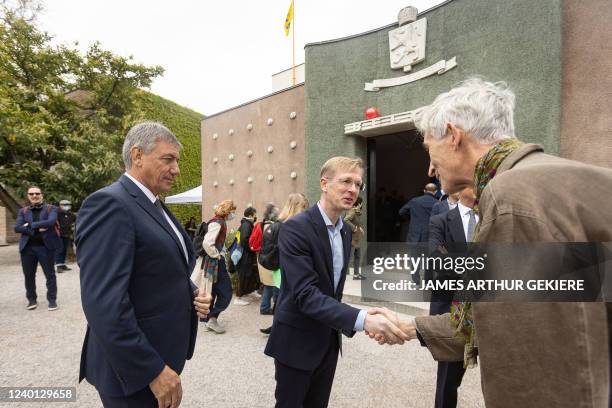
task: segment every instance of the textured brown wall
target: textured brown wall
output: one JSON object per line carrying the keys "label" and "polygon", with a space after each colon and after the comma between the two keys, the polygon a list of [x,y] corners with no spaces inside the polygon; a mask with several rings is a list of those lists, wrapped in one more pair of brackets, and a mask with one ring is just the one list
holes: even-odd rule
{"label": "textured brown wall", "polygon": [[[213,214],[213,205],[225,199],[233,199],[237,206],[237,220],[229,225],[236,227],[248,203],[252,203],[257,210],[261,220],[267,202],[272,202],[281,208],[290,192],[304,192],[304,86],[300,85],[204,119],[202,123],[202,128],[203,220],[209,220]],[[291,141],[296,141],[298,146],[294,149],[290,148]],[[289,176],[294,170],[297,174],[297,178],[293,179]],[[269,145],[275,149],[271,154],[266,151]],[[269,174],[275,177],[271,183],[266,179]],[[290,119],[290,112],[296,112],[296,119]],[[274,122],[271,126],[267,125],[268,118],[272,118]],[[247,156],[248,149],[253,151],[252,158]],[[231,153],[236,157],[232,162],[228,157]],[[253,183],[246,182],[249,176],[253,177]],[[252,130],[247,130],[247,124],[252,124]],[[213,163],[213,157],[218,157],[218,163]],[[234,186],[230,185],[229,180],[234,178]],[[218,133],[218,139],[213,139],[214,133]],[[229,134],[230,129],[234,129],[234,135]],[[214,181],[218,181],[218,187],[213,186]]]}
{"label": "textured brown wall", "polygon": [[607,167],[612,167],[612,30],[610,26],[612,19],[612,0],[564,0],[563,5],[562,102],[560,154],[564,157]]}

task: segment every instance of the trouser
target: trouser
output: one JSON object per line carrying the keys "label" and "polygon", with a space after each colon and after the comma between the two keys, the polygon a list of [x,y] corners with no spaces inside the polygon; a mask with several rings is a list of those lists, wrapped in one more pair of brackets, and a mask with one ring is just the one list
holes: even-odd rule
{"label": "trouser", "polygon": [[149,387],[147,387],[129,396],[115,397],[107,396],[100,394],[100,398],[104,408],[158,408],[158,403],[155,397]]}
{"label": "trouser", "polygon": [[219,263],[219,269],[217,278],[217,282],[213,284],[212,293],[211,292],[212,299],[211,304],[213,305],[207,318],[217,318],[230,304],[232,296],[232,287],[230,278],[225,265],[224,259],[222,257]]}
{"label": "trouser", "polygon": [[353,257],[353,261],[354,261],[353,265],[354,271],[354,275],[360,275],[360,247],[352,247]]}
{"label": "trouser", "polygon": [[22,267],[25,279],[26,296],[29,301],[36,302],[37,298],[36,287],[36,274],[37,264],[40,263],[46,278],[47,296],[47,301],[56,301],[57,293],[57,287],[55,271],[53,263],[54,257],[54,251],[48,249],[43,245],[26,245],[21,254],[21,259]]}
{"label": "trouser", "polygon": [[[438,362],[437,373],[435,401],[434,408],[455,408],[457,405],[458,389],[461,384],[465,371],[463,367],[463,361],[458,362]],[[441,315],[450,312],[451,308],[453,293],[446,291],[433,291],[430,306],[430,315]]]}
{"label": "trouser", "polygon": [[62,247],[57,249],[55,253],[55,264],[56,266],[61,265],[65,265],[65,261],[67,253],[67,251],[71,243],[71,241],[69,237],[61,237]]}
{"label": "trouser", "polygon": [[260,307],[260,312],[265,312],[271,309],[271,302],[273,298],[274,304],[276,304],[279,292],[279,289],[274,286],[263,285],[264,287]]}
{"label": "trouser", "polygon": [[458,389],[461,384],[463,376],[465,372],[462,361],[458,362],[438,362],[435,404],[435,408],[455,408],[457,405]]}
{"label": "trouser", "polygon": [[275,408],[324,408],[328,406],[329,399],[333,383],[337,363],[339,346],[337,333],[334,331],[332,335],[332,340],[328,349],[320,364],[312,371],[302,370],[287,366],[275,359],[275,367],[276,389],[275,393],[276,401]]}
{"label": "trouser", "polygon": [[258,289],[259,285],[259,275],[257,265],[252,263],[247,265],[241,265],[237,267],[238,282],[238,286],[236,289],[236,296],[241,297],[249,294]]}

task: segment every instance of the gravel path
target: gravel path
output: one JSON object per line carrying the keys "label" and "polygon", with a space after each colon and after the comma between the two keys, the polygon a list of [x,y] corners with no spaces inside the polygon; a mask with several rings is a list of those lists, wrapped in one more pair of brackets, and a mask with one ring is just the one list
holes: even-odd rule
{"label": "gravel path", "polygon": [[[77,386],[77,403],[28,403],[14,404],[0,403],[0,407],[101,407],[96,390],[87,383],[77,384],[81,346],[86,325],[80,303],[78,270],[76,265],[70,265],[74,270],[58,275],[58,298],[59,310],[50,313],[46,308],[44,275],[40,269],[37,275],[39,308],[33,311],[27,311],[24,286],[17,246],[0,247],[0,276],[3,286],[0,302],[0,386]],[[273,360],[262,353],[267,339],[257,330],[270,324],[271,316],[259,316],[258,305],[232,306],[221,317],[228,330],[226,334],[218,335],[200,329],[194,358],[188,362],[182,376],[184,395],[182,407],[230,407],[234,408],[270,407],[274,405],[274,375]],[[429,408],[433,406],[436,366],[428,351],[415,342],[400,346],[379,346],[362,334],[358,334],[352,339],[344,339],[344,356],[339,361],[329,407],[418,407]],[[459,394],[459,407],[484,407],[480,385],[480,375],[477,369],[466,372]]]}

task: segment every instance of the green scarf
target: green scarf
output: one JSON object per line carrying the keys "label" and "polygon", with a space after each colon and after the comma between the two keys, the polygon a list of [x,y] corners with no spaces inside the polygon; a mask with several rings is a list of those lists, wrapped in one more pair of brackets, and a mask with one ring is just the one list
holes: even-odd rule
{"label": "green scarf", "polygon": [[[522,142],[515,138],[505,140],[497,144],[486,153],[478,162],[476,166],[474,177],[476,200],[474,208],[474,213],[479,214],[479,201],[483,191],[493,177],[494,178],[501,163],[513,152],[523,146]],[[455,330],[455,337],[461,337],[465,340],[464,357],[464,368],[470,368],[475,366],[477,353],[474,347],[474,325],[472,313],[472,302],[465,302],[453,301],[450,315],[452,324]],[[478,241],[480,221],[476,226],[474,237],[474,241]]]}

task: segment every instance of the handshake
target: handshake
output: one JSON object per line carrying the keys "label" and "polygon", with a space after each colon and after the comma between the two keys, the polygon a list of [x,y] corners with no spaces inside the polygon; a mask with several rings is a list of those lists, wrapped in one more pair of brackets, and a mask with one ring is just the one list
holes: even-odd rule
{"label": "handshake", "polygon": [[416,326],[414,318],[410,318],[405,320],[400,320],[398,314],[386,308],[375,307],[368,310],[368,313],[365,319],[364,326],[365,333],[371,338],[376,340],[380,344],[402,344],[407,341],[417,338],[416,330]]}

